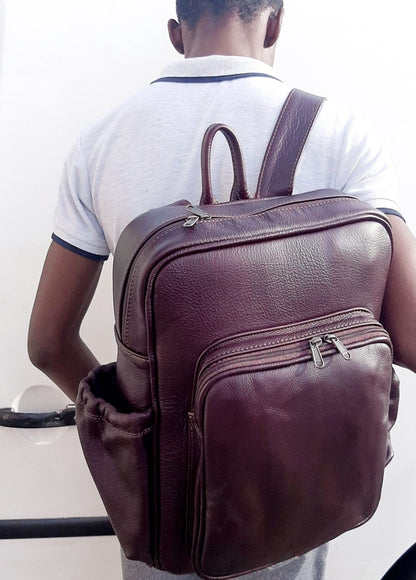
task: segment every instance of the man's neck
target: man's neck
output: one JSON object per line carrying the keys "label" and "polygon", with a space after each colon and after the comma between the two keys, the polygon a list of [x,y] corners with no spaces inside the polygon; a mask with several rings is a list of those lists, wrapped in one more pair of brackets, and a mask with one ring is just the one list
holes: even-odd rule
{"label": "man's neck", "polygon": [[188,36],[187,48],[185,51],[185,58],[193,58],[213,55],[238,56],[248,57],[263,61],[270,65],[273,65],[273,54],[263,49],[262,39],[260,38],[261,30],[259,26],[244,23],[237,18],[226,17],[217,20],[210,18],[204,18],[200,20],[195,29],[185,32]]}

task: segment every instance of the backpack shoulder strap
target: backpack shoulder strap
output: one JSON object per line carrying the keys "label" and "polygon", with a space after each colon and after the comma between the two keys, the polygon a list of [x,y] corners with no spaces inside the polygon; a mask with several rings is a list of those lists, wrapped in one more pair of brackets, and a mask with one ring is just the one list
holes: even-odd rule
{"label": "backpack shoulder strap", "polygon": [[276,124],[266,151],[258,182],[256,198],[292,195],[295,171],[314,121],[325,99],[299,90],[294,88],[290,93],[283,107]]}

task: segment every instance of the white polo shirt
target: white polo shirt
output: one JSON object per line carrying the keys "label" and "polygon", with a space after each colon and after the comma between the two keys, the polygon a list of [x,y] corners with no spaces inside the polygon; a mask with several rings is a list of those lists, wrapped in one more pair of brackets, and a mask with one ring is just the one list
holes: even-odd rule
{"label": "white polo shirt", "polygon": [[[128,223],[138,215],[152,208],[182,199],[198,204],[201,192],[200,152],[203,135],[210,124],[219,122],[228,125],[237,135],[243,152],[250,191],[254,194],[264,154],[278,115],[292,87],[279,81],[273,68],[260,61],[246,57],[211,56],[178,61],[167,67],[157,81],[132,97],[102,120],[85,130],[66,161],[55,214],[53,239],[61,245],[90,258],[103,259],[114,252],[119,236]],[[324,188],[333,188],[355,196],[388,213],[400,213],[397,198],[397,178],[382,144],[363,120],[339,105],[326,101],[320,111],[310,134],[295,175],[294,194]],[[232,167],[225,140],[221,135],[214,140],[212,164],[214,194],[219,201],[228,201],[232,180]]]}

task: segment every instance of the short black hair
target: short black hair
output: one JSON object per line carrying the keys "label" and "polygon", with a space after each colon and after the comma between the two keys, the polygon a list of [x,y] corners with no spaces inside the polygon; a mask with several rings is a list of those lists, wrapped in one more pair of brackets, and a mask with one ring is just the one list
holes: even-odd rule
{"label": "short black hair", "polygon": [[176,0],[176,8],[179,21],[183,21],[192,29],[202,17],[208,15],[216,17],[220,17],[228,13],[236,12],[241,19],[248,22],[252,20],[261,12],[269,7],[277,11],[283,7],[283,0]]}

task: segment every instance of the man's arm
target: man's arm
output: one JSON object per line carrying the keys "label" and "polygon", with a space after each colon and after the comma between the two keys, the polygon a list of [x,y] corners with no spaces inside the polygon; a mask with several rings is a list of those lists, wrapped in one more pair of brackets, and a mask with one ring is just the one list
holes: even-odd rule
{"label": "man's arm", "polygon": [[393,215],[389,217],[393,232],[393,257],[382,310],[382,322],[390,334],[394,349],[394,362],[411,370],[416,373],[416,240],[409,228],[400,218]]}
{"label": "man's arm", "polygon": [[46,258],[35,301],[30,322],[28,340],[28,351],[31,362],[41,370],[65,392],[72,400],[76,398],[79,382],[91,369],[99,364],[95,357],[81,339],[79,334],[82,321],[94,295],[102,268],[102,262],[82,257],[52,242]]}

